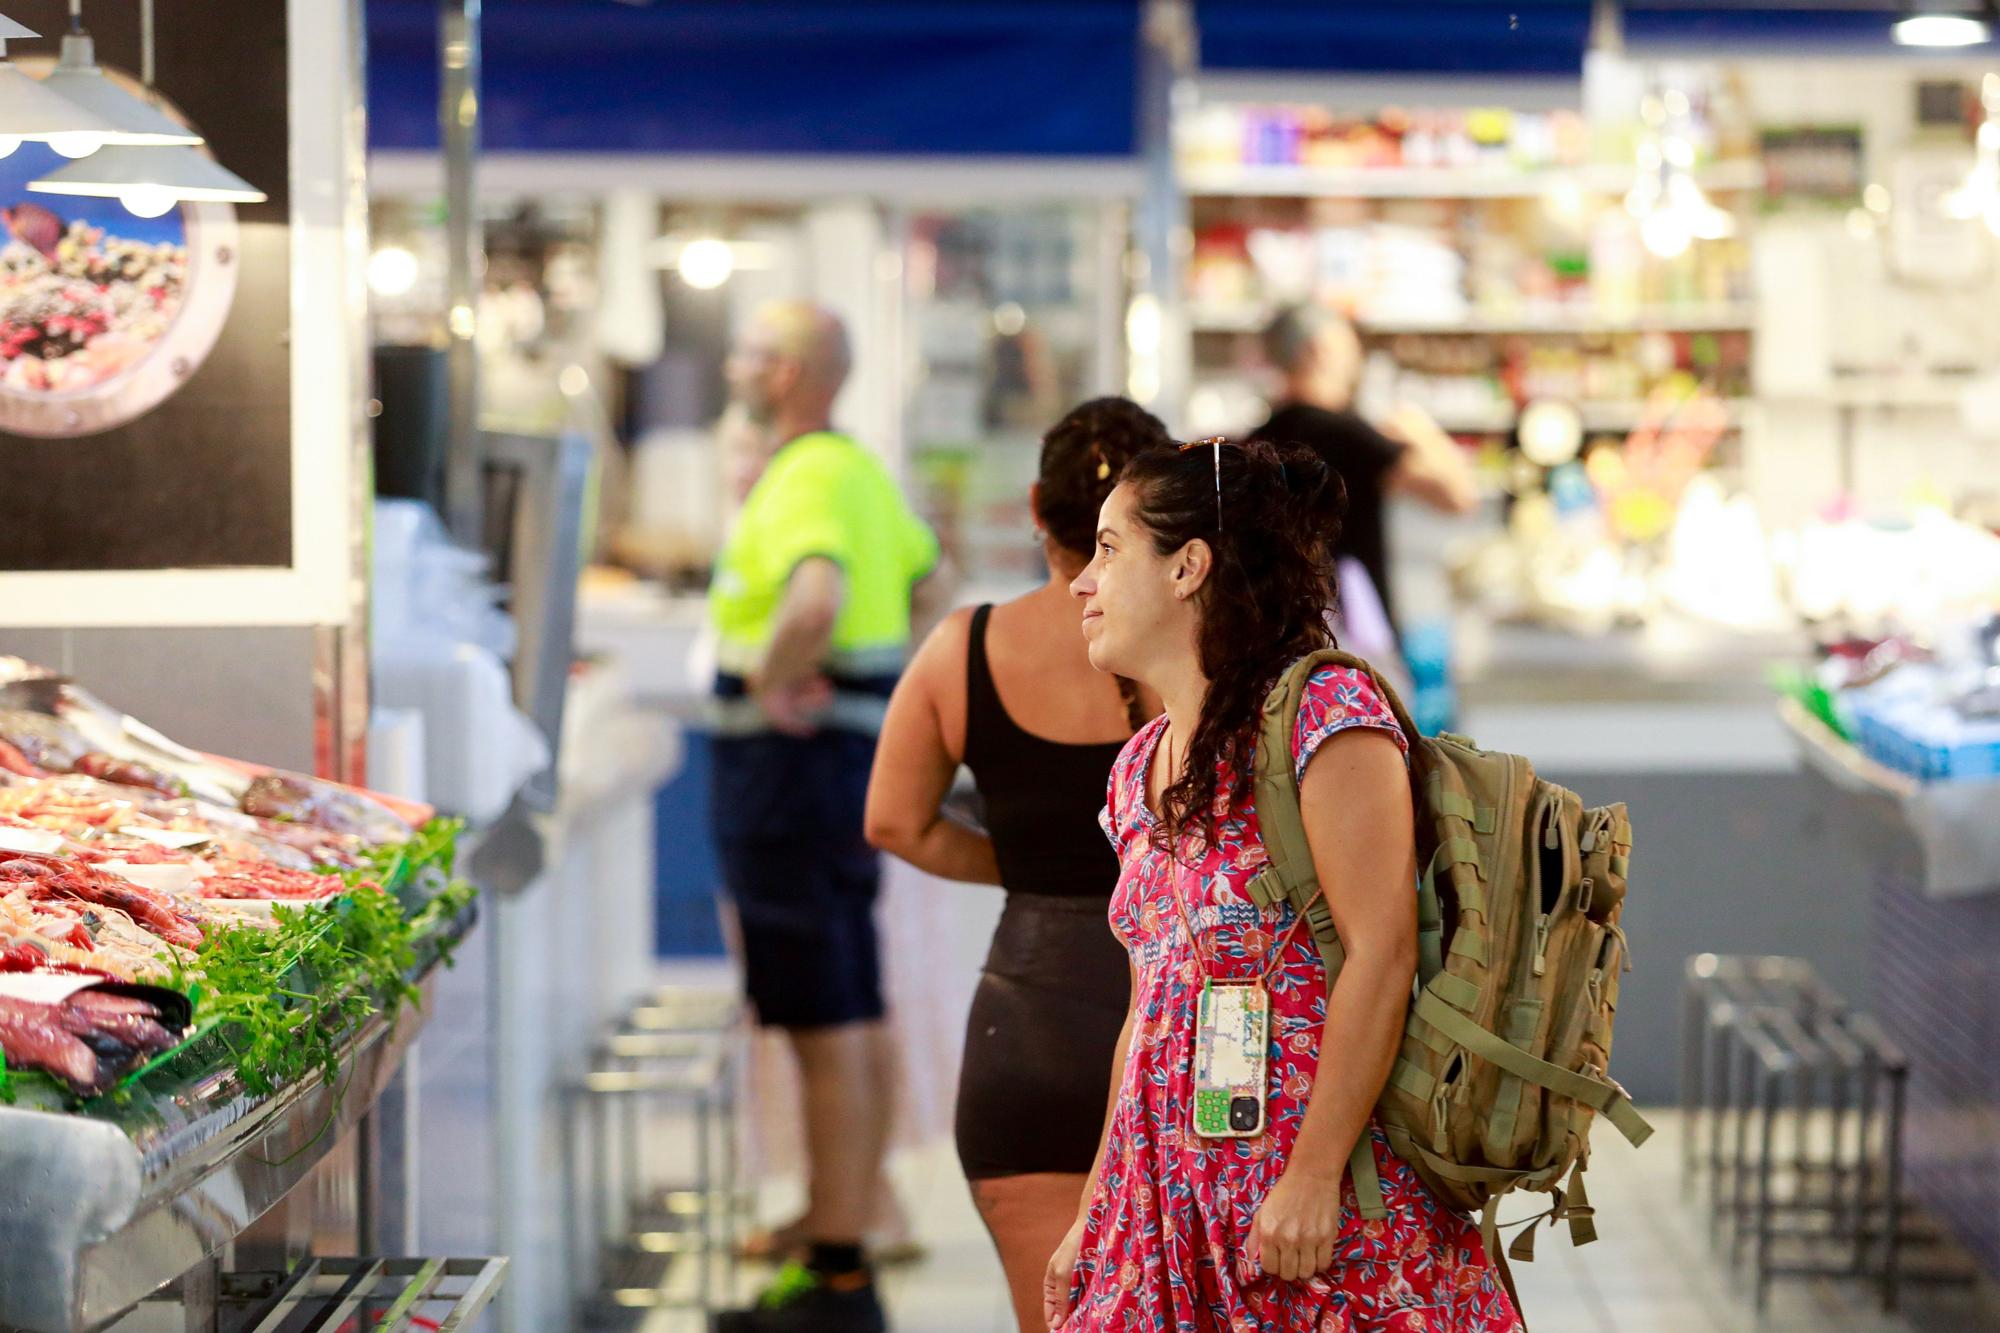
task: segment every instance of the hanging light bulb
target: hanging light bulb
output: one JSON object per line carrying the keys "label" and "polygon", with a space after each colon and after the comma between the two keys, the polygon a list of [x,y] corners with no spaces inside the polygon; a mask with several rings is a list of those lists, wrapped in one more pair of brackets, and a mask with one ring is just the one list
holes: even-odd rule
{"label": "hanging light bulb", "polygon": [[1991,39],[1992,32],[1982,10],[1977,14],[1951,11],[1936,5],[1925,5],[1895,22],[1891,30],[1893,40],[1900,45],[1933,48],[1963,47],[1985,43]]}
{"label": "hanging light bulb", "polygon": [[81,147],[84,143],[115,132],[116,127],[102,115],[75,102],[27,74],[5,57],[5,41],[37,36],[36,32],[0,15],[0,150],[0,157],[11,153],[23,141],[60,142],[67,147]]}
{"label": "hanging light bulb", "polygon": [[125,208],[134,215],[144,218],[153,218],[162,216],[173,209],[179,201],[171,190],[155,185],[139,185],[123,191],[118,197]]}
{"label": "hanging light bulb", "polygon": [[71,30],[63,37],[59,62],[42,80],[43,85],[106,120],[112,128],[108,132],[67,134],[52,138],[49,145],[60,155],[73,159],[84,157],[107,144],[162,145],[202,143],[201,136],[167,115],[152,98],[134,95],[105,73],[96,60],[93,39],[83,25],[82,0],[69,0]]}
{"label": "hanging light bulb", "polygon": [[[153,0],[142,0],[142,83],[146,97],[134,98],[109,83],[95,65],[88,37],[80,28],[80,0],[71,0],[72,17],[79,30],[64,42],[67,73],[59,86],[89,89],[84,99],[109,106],[117,100],[103,97],[108,91],[134,105],[120,105],[121,126],[106,118],[104,131],[92,131],[104,146],[26,186],[37,193],[117,198],[136,216],[157,218],[183,202],[255,203],[264,201],[268,195],[217,163],[197,146],[204,140],[160,111],[154,91],[154,43]],[[0,131],[9,127],[0,118]]]}

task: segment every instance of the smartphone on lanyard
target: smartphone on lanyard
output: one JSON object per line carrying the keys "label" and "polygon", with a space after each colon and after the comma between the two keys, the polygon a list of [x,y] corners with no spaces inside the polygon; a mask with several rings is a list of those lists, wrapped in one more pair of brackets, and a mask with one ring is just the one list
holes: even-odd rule
{"label": "smartphone on lanyard", "polygon": [[1270,1009],[1268,993],[1261,981],[1227,982],[1207,981],[1201,993],[1194,1057],[1194,1132],[1202,1138],[1253,1138],[1264,1132]]}

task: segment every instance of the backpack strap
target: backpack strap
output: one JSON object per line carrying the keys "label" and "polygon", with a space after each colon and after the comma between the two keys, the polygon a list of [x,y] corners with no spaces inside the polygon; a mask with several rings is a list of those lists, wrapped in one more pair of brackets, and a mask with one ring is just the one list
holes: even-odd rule
{"label": "backpack strap", "polygon": [[[1261,908],[1285,901],[1306,920],[1325,965],[1329,993],[1344,963],[1345,954],[1322,890],[1306,834],[1293,767],[1292,741],[1303,696],[1311,675],[1322,666],[1337,665],[1364,672],[1375,682],[1413,744],[1419,735],[1398,698],[1365,662],[1341,651],[1323,650],[1300,659],[1280,678],[1265,700],[1253,769],[1254,798],[1269,866],[1248,885],[1251,898]],[[1348,1163],[1360,1215],[1380,1220],[1388,1215],[1369,1131],[1364,1131],[1350,1155]],[[1427,915],[1439,916],[1434,894]]]}
{"label": "backpack strap", "polygon": [[1414,1006],[1415,1017],[1437,1029],[1469,1052],[1530,1083],[1591,1108],[1609,1120],[1635,1148],[1652,1135],[1652,1127],[1641,1117],[1622,1088],[1612,1082],[1577,1073],[1538,1058],[1488,1030],[1428,992],[1420,992]]}

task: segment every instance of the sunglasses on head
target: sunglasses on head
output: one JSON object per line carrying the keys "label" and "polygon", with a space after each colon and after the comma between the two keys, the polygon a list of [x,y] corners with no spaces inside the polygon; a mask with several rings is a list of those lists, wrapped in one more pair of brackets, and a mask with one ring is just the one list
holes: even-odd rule
{"label": "sunglasses on head", "polygon": [[1222,531],[1223,525],[1222,494],[1220,478],[1220,448],[1232,442],[1222,436],[1214,436],[1192,441],[1179,445],[1179,452],[1184,453],[1206,447],[1212,451],[1218,534]]}

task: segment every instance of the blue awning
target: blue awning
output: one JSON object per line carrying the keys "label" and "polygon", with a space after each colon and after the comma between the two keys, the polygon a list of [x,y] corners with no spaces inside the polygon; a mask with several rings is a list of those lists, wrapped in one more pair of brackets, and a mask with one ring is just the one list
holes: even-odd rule
{"label": "blue awning", "polygon": [[[647,5],[605,0],[487,0],[483,22],[483,138],[487,151],[578,153],[969,155],[1059,157],[1130,156],[1135,150],[1137,0],[669,0]],[[370,142],[379,149],[431,149],[437,146],[437,8],[434,0],[368,0]]]}
{"label": "blue awning", "polygon": [[[1212,0],[1197,0],[1202,66],[1209,71],[1489,77],[1579,76],[1591,30],[1590,0]],[[1625,43],[1637,52],[1672,50],[1712,58],[1757,54],[1912,54],[1891,42],[1890,27],[1900,12],[1894,0],[1804,0],[1730,4],[1709,0],[1631,0],[1622,7]]]}
{"label": "blue awning", "polygon": [[1579,76],[1590,30],[1591,4],[1586,0],[1396,0],[1199,0],[1196,11],[1203,69],[1221,71],[1301,71],[1342,73],[1543,77]]}
{"label": "blue awning", "polygon": [[[1665,0],[1644,0],[1629,7],[1623,25],[1628,46],[1638,51],[1685,51],[1692,55],[1895,55],[1907,57],[1924,53],[1894,44],[1890,30],[1900,11],[1892,4],[1870,3],[1726,5]],[[1992,47],[1980,47],[1972,53],[1991,53]],[[1951,53],[1962,60],[1969,52],[1961,50]]]}

